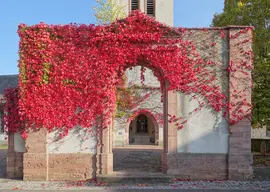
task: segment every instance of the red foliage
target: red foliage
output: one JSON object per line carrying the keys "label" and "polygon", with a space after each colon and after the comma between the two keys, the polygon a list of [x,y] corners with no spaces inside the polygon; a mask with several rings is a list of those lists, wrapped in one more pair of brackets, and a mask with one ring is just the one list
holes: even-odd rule
{"label": "red foliage", "polygon": [[[215,85],[216,77],[211,67],[216,65],[213,61],[204,59],[197,53],[192,41],[185,40],[186,29],[180,28],[171,28],[159,23],[139,12],[134,12],[124,20],[118,21],[108,26],[80,25],[47,25],[43,23],[32,26],[20,25],[18,31],[20,38],[20,57],[19,66],[21,71],[19,80],[20,98],[19,106],[21,117],[29,126],[45,127],[50,130],[56,127],[69,129],[79,124],[84,127],[91,127],[100,116],[103,120],[102,125],[106,127],[112,113],[115,109],[116,94],[115,94],[116,86],[127,68],[138,65],[144,66],[152,69],[161,83],[162,89],[165,79],[169,84],[169,90],[176,90],[182,92],[199,94],[205,97],[212,108],[217,111],[228,110],[227,97],[222,91],[220,87]],[[11,130],[21,130],[21,124],[17,116],[18,106],[10,110],[8,103],[7,111],[14,111],[5,117]],[[235,111],[237,117],[235,122],[243,117],[239,111]],[[6,97],[9,104],[12,96],[7,93]],[[177,34],[178,38],[170,38],[170,34]],[[225,38],[225,33],[221,30],[221,36]],[[228,68],[228,72],[234,69]],[[64,135],[69,133],[65,130]],[[211,46],[215,46],[214,42]]]}
{"label": "red foliage", "polygon": [[25,127],[23,122],[21,119],[22,116],[20,115],[19,104],[19,99],[18,88],[10,88],[6,90],[5,91],[4,96],[4,100],[6,103],[4,106],[4,114],[2,118],[4,123],[5,132],[8,133],[8,132],[13,133],[19,132],[23,134],[22,135],[26,137],[26,134],[24,130]]}

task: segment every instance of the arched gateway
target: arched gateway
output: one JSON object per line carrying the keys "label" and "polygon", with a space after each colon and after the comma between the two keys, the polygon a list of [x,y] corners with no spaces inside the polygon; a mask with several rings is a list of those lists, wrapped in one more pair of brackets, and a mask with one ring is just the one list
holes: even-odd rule
{"label": "arched gateway", "polygon": [[[70,125],[71,129],[57,136],[68,135],[63,138],[54,138],[56,132],[52,129],[48,132],[49,127],[35,130],[27,129],[28,136],[24,142],[26,151],[20,150],[13,133],[9,133],[9,148],[7,160],[7,174],[9,178],[23,176],[23,180],[82,180],[113,173],[113,155],[112,151],[113,143],[112,125],[113,119],[113,105],[116,77],[121,76],[125,68],[143,64],[153,70],[161,82],[163,106],[163,142],[162,167],[164,174],[193,179],[246,179],[252,176],[252,159],[250,141],[251,127],[248,117],[250,111],[251,93],[250,89],[251,81],[252,57],[251,43],[252,33],[249,27],[237,27],[198,29],[185,29],[171,28],[161,24],[140,13],[136,12],[125,19],[105,27],[81,26],[49,26],[42,24],[31,27],[21,26],[21,53],[47,53],[41,58],[32,58],[31,62],[20,62],[20,66],[24,69],[32,69],[25,74],[23,69],[20,78],[20,90],[25,92],[20,103],[27,113],[24,117],[44,125]],[[86,126],[91,126],[93,135],[86,135],[90,133],[79,127],[72,127],[74,122]],[[58,63],[62,70],[57,70],[48,64],[53,61]],[[106,120],[107,129],[98,129],[102,124],[102,119]],[[125,49],[116,47],[120,44],[124,45],[129,42]],[[68,56],[68,62],[63,62],[63,56]],[[104,61],[97,60],[101,55],[105,57]],[[22,46],[26,43],[37,47]],[[68,74],[67,78],[62,79],[64,73]],[[58,50],[57,54],[52,54],[52,50]],[[81,67],[70,67],[75,63]],[[68,95],[73,97],[63,98],[62,95]],[[79,54],[75,56],[70,57],[74,52]],[[35,40],[29,38],[29,32]],[[31,51],[22,52],[31,47]],[[84,57],[83,53],[87,53],[89,57]],[[29,80],[35,84],[26,84]],[[60,89],[66,94],[59,94]],[[52,83],[49,74],[54,78]],[[29,98],[29,106],[25,98]],[[48,104],[40,105],[40,101]],[[77,107],[74,114],[73,106]],[[100,137],[95,136],[96,130]],[[93,119],[93,113],[98,117]],[[144,126],[139,131],[145,131]],[[82,137],[84,142],[79,142]],[[42,68],[39,62],[43,62]],[[74,39],[70,38],[73,33]]]}

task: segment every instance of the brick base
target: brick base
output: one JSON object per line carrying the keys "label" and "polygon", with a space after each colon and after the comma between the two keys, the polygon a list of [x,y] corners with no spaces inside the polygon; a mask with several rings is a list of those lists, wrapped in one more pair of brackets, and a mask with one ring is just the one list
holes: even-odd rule
{"label": "brick base", "polygon": [[172,154],[167,154],[167,174],[176,176],[182,179],[201,180],[199,179],[206,180],[224,180],[228,178],[228,161],[227,163],[228,155],[226,154],[208,154],[188,153],[176,153]]}

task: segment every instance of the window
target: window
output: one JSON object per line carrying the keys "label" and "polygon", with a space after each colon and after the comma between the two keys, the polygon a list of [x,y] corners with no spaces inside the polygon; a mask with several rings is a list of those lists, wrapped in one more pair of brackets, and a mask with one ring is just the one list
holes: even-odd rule
{"label": "window", "polygon": [[155,0],[147,0],[146,11],[147,15],[154,17],[155,17]]}
{"label": "window", "polygon": [[131,11],[138,10],[139,8],[139,0],[131,0]]}

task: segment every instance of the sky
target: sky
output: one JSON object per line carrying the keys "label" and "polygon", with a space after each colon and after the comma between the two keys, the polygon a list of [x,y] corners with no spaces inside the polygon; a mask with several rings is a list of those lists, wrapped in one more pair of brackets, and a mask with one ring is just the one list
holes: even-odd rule
{"label": "sky", "polygon": [[[49,24],[57,24],[80,23],[86,24],[95,23],[94,13],[92,8],[95,4],[95,0],[0,0],[0,25],[1,23],[0,32],[0,75],[17,74],[18,72],[18,50],[19,38],[17,32],[17,28],[20,23],[24,23],[28,25],[36,24],[42,22]],[[222,12],[224,0],[174,0],[174,26],[181,27],[209,27],[211,23],[214,14]]]}

